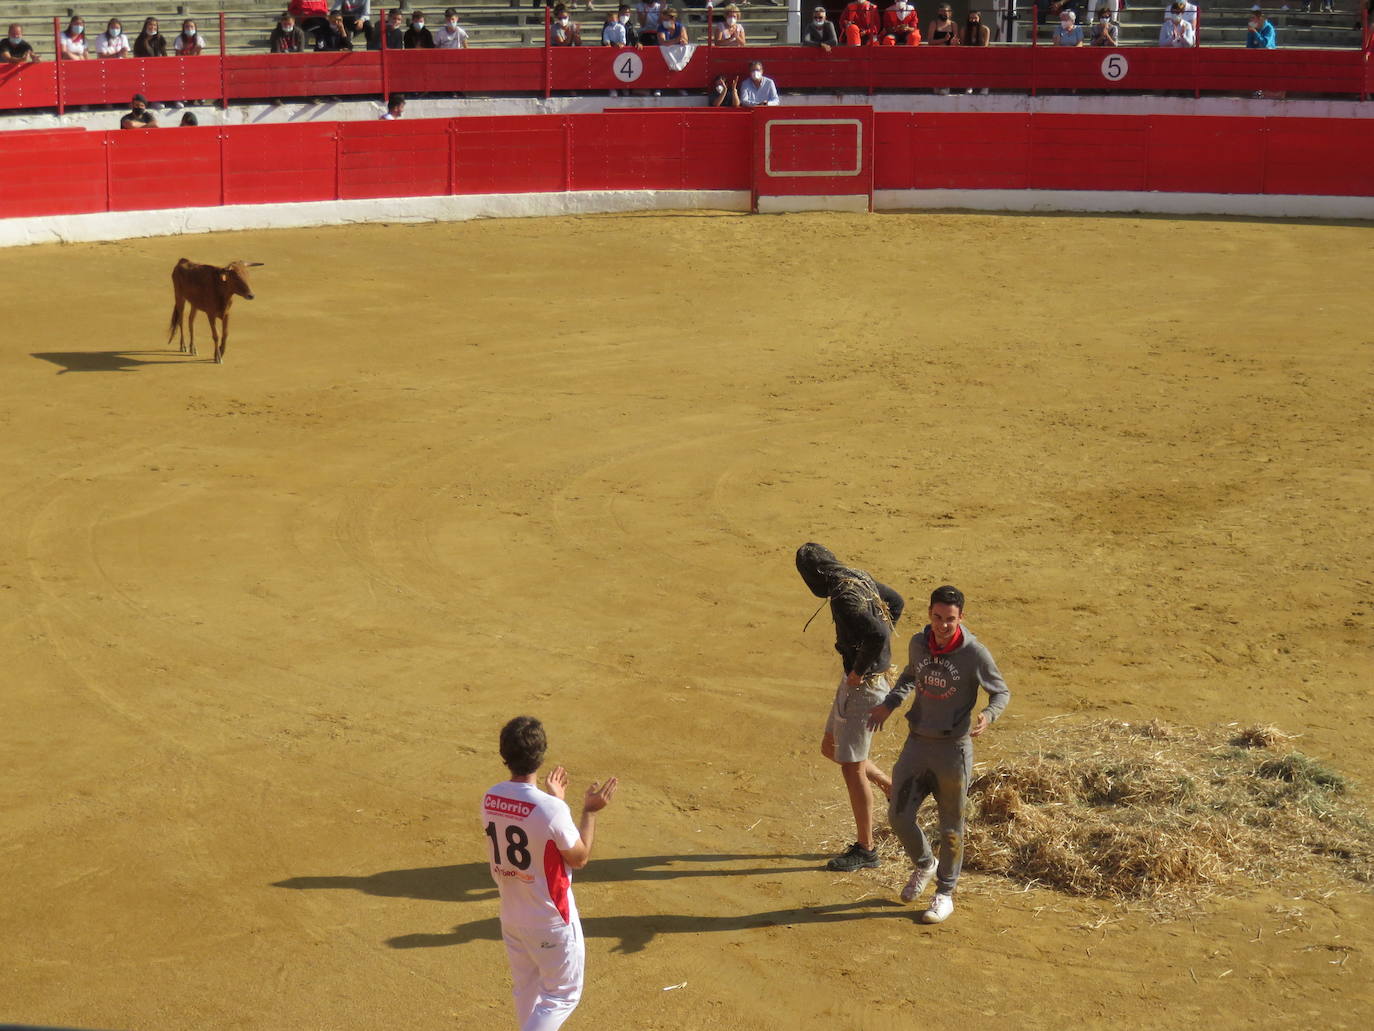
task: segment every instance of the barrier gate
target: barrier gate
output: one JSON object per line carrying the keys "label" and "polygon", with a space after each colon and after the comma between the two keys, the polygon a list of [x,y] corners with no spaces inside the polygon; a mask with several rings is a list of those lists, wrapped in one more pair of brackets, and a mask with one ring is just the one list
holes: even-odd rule
{"label": "barrier gate", "polygon": [[872,211],[874,182],[874,112],[870,106],[810,106],[803,108],[754,108],[752,210],[756,212],[823,210]]}

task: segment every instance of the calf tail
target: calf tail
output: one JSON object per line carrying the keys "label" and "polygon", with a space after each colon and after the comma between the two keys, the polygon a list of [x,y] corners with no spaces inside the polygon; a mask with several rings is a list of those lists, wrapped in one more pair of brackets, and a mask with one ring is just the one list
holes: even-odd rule
{"label": "calf tail", "polygon": [[172,310],[169,331],[168,344],[170,344],[172,337],[177,331],[181,322],[182,308],[180,304],[175,303]]}

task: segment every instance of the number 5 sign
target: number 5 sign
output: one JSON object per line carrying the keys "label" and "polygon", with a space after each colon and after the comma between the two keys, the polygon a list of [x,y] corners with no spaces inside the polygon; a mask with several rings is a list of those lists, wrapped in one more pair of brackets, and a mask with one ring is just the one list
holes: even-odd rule
{"label": "number 5 sign", "polygon": [[626,83],[633,83],[641,77],[643,70],[643,61],[639,55],[632,52],[623,51],[616,54],[613,58],[613,74],[620,81]]}
{"label": "number 5 sign", "polygon": [[1128,63],[1125,57],[1119,53],[1113,53],[1104,59],[1101,66],[1101,75],[1110,82],[1120,82],[1128,75]]}

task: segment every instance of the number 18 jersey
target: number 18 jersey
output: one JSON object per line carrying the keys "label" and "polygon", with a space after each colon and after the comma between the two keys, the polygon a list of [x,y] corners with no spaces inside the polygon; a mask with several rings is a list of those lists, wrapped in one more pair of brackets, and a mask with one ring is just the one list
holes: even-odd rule
{"label": "number 18 jersey", "polygon": [[507,780],[487,790],[480,810],[491,874],[500,891],[502,924],[529,928],[571,924],[578,918],[571,887],[571,874],[559,850],[571,848],[581,840],[568,804],[530,784]]}

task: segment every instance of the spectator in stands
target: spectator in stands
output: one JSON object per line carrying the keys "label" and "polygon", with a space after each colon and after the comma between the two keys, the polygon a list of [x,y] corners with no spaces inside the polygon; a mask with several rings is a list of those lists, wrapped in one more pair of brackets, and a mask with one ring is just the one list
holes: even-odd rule
{"label": "spectator in stands", "polygon": [[1247,48],[1256,49],[1276,49],[1276,33],[1274,25],[1268,21],[1263,11],[1252,10],[1248,23],[1246,43]]}
{"label": "spectator in stands", "polygon": [[425,27],[425,12],[416,10],[412,15],[410,25],[406,31],[402,41],[404,49],[434,49],[434,42],[432,32]]}
{"label": "spectator in stands", "polygon": [[620,49],[631,45],[638,49],[642,47],[637,34],[629,27],[632,16],[629,5],[622,3],[615,12],[608,12],[601,36],[602,45]]}
{"label": "spectator in stands", "polygon": [[801,42],[803,46],[817,47],[828,53],[832,47],[839,45],[834,24],[828,20],[825,6],[816,6],[813,11],[812,19],[802,33]]}
{"label": "spectator in stands", "polygon": [[1119,45],[1120,26],[1113,17],[1111,10],[1104,4],[1098,8],[1096,19],[1091,28],[1091,34],[1089,45],[1095,47],[1115,47]]}
{"label": "spectator in stands", "polygon": [[296,25],[294,16],[289,13],[283,13],[279,18],[277,27],[274,28],[269,38],[269,48],[272,53],[303,53],[305,46],[304,33],[302,29]]}
{"label": "spectator in stands", "polygon": [[742,106],[738,89],[739,77],[728,80],[723,76],[717,75],[708,91],[708,101],[710,107],[730,107],[737,108]]}
{"label": "spectator in stands", "polygon": [[173,43],[174,53],[178,56],[198,56],[202,54],[205,48],[204,39],[199,35],[194,19],[187,19],[183,21],[182,30],[175,38]]}
{"label": "spectator in stands", "polygon": [[314,50],[324,52],[353,51],[352,35],[347,31],[340,13],[336,11],[329,14],[325,28],[316,34]]}
{"label": "spectator in stands", "polygon": [[1035,6],[1038,13],[1038,20],[1040,24],[1047,24],[1053,19],[1057,20],[1064,10],[1073,10],[1077,13],[1075,0],[1035,0]]}
{"label": "spectator in stands", "polygon": [[[989,26],[983,23],[981,12],[972,9],[968,14],[961,42],[963,46],[985,47],[990,45],[991,33]],[[986,88],[981,92],[986,93]]]}
{"label": "spectator in stands", "polygon": [[287,11],[294,16],[297,24],[305,35],[313,36],[316,43],[328,25],[328,0],[289,0]]}
{"label": "spectator in stands", "polygon": [[198,119],[195,113],[187,110],[183,115],[179,124],[182,127],[193,127],[199,125]]}
{"label": "spectator in stands", "polygon": [[657,33],[657,43],[661,46],[679,46],[686,45],[689,41],[685,23],[680,20],[677,10],[672,7],[667,7],[661,12],[659,27]]}
{"label": "spectator in stands", "polygon": [[463,49],[467,47],[468,34],[465,29],[460,26],[458,13],[455,8],[449,7],[445,12],[445,23],[438,28],[434,34],[436,49]]}
{"label": "spectator in stands", "polygon": [[389,99],[386,113],[381,116],[380,120],[397,120],[401,118],[404,112],[406,101],[404,95],[397,93],[393,93]]}
{"label": "spectator in stands", "polygon": [[713,42],[716,46],[739,47],[747,45],[747,38],[745,28],[739,21],[739,8],[732,3],[723,7],[723,20],[716,29]]}
{"label": "spectator in stands", "polygon": [[88,58],[87,46],[84,35],[84,19],[79,15],[72,15],[68,27],[59,35],[59,59],[68,60],[84,60]]}
{"label": "spectator in stands", "polygon": [[99,58],[126,58],[130,56],[130,47],[128,39],[124,36],[120,19],[112,18],[108,23],[106,31],[98,35],[96,39],[96,50]]}
{"label": "spectator in stands", "polygon": [[960,35],[958,27],[952,17],[952,10],[949,4],[941,4],[937,11],[936,17],[928,24],[926,35],[927,45],[936,46],[956,46],[961,44]]}
{"label": "spectator in stands", "polygon": [[1160,32],[1159,46],[1164,47],[1178,48],[1193,47],[1195,40],[1195,32],[1192,24],[1185,19],[1183,2],[1175,2],[1166,15]]}
{"label": "spectator in stands", "polygon": [[0,40],[0,62],[14,64],[31,63],[38,60],[37,56],[31,45],[23,37],[23,27],[16,23],[9,25],[7,38]]}
{"label": "spectator in stands", "polygon": [[552,21],[550,25],[550,35],[549,42],[551,46],[568,47],[581,45],[580,25],[572,21],[564,3],[555,4]]}
{"label": "spectator in stands", "polygon": [[918,46],[922,40],[919,24],[919,15],[913,5],[906,0],[897,0],[883,12],[883,43],[889,45],[897,45]]}
{"label": "spectator in stands", "polygon": [[640,36],[640,43],[647,45],[656,45],[658,41],[657,34],[664,4],[659,0],[640,0],[636,8],[636,13]]}
{"label": "spectator in stands", "polygon": [[352,37],[356,37],[361,32],[364,36],[368,49],[374,49],[374,31],[370,18],[370,0],[339,0],[336,10],[342,15],[345,27]]}
{"label": "spectator in stands", "polygon": [[845,46],[877,45],[880,40],[882,19],[880,9],[870,0],[853,0],[845,8],[840,17],[840,33]]}
{"label": "spectator in stands", "polygon": [[747,108],[762,106],[778,106],[780,102],[778,92],[774,81],[764,75],[762,62],[754,61],[750,66],[749,78],[738,89],[741,106]]}
{"label": "spectator in stands", "polygon": [[1061,11],[1059,25],[1053,33],[1053,42],[1055,46],[1080,47],[1084,45],[1084,33],[1082,28],[1076,24],[1076,16],[1074,12],[1068,9]]}
{"label": "spectator in stands", "polygon": [[157,124],[155,118],[148,109],[147,99],[141,94],[135,94],[132,98],[130,111],[121,118],[120,129],[155,128]]}
{"label": "spectator in stands", "polygon": [[167,40],[160,34],[158,18],[146,18],[142,29],[133,42],[132,47],[133,56],[143,58],[167,56]]}
{"label": "spectator in stands", "polygon": [[1171,4],[1169,10],[1173,10],[1176,6],[1181,9],[1185,21],[1192,25],[1196,33],[1198,7],[1189,0],[1180,0],[1180,2]]}
{"label": "spectator in stands", "polygon": [[391,9],[387,16],[387,22],[383,30],[379,32],[374,32],[368,42],[368,49],[376,50],[381,48],[384,41],[387,50],[397,50],[404,49],[404,42],[405,30],[403,26],[403,17],[399,9]]}

